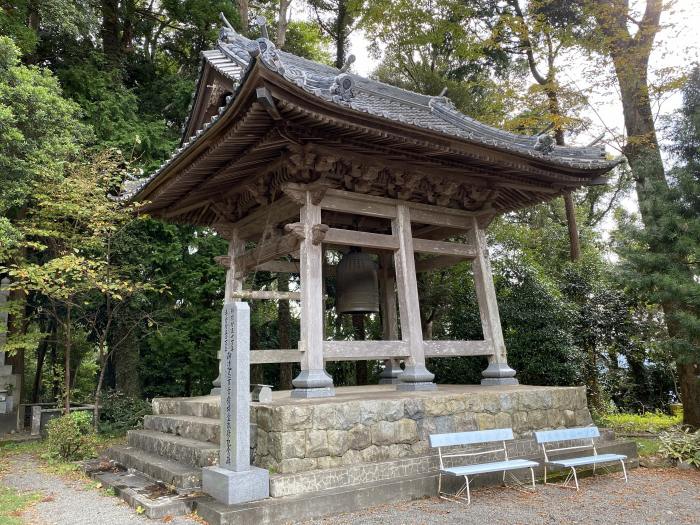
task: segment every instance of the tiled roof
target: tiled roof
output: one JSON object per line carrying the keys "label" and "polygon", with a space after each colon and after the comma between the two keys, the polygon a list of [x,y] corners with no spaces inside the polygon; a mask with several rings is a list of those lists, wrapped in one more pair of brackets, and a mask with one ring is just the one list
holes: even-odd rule
{"label": "tiled roof", "polygon": [[[325,100],[353,110],[445,134],[452,137],[461,138],[471,143],[541,160],[551,165],[586,170],[607,170],[618,164],[622,159],[608,160],[603,146],[581,147],[556,146],[549,135],[528,136],[511,133],[479,122],[459,112],[447,97],[423,95],[350,73],[278,50],[268,39],[251,40],[227,28],[221,30],[217,48],[203,53],[203,61],[221,74],[231,79],[236,89],[257,58],[265,67],[305,90]],[[214,117],[191,137],[184,137],[180,148],[153,173],[148,178],[127,182],[122,198],[131,199],[184,151],[195,143],[228,108],[235,96],[234,92]]]}

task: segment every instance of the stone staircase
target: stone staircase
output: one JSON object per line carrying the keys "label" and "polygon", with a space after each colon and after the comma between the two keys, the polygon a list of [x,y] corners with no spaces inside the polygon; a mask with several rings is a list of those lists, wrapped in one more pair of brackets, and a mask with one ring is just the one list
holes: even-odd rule
{"label": "stone staircase", "polygon": [[197,492],[201,486],[202,467],[218,464],[219,446],[219,396],[208,396],[196,398],[161,398],[153,400],[153,415],[144,416],[144,429],[128,431],[127,445],[113,447],[107,451],[107,457],[121,466],[138,471],[152,479],[173,487],[180,494]]}

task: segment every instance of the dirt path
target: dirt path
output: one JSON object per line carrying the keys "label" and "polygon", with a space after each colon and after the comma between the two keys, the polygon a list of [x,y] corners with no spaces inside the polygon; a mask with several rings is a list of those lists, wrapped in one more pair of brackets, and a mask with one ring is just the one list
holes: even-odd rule
{"label": "dirt path", "polygon": [[158,523],[165,521],[173,525],[193,525],[198,523],[183,516],[167,520],[151,520],[136,513],[134,509],[125,504],[121,499],[111,496],[84,479],[73,479],[48,473],[41,470],[39,462],[30,455],[12,455],[4,459],[7,468],[0,479],[0,485],[14,488],[20,491],[41,492],[42,500],[28,509],[20,516],[27,525],[141,525]]}

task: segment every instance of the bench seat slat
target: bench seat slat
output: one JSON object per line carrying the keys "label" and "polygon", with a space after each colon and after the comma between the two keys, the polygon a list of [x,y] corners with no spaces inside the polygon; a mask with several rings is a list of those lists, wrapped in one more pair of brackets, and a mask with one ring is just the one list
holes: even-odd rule
{"label": "bench seat slat", "polygon": [[596,455],[564,459],[551,460],[547,463],[558,465],[566,468],[600,463],[618,461],[627,459],[627,455],[611,454],[602,454]]}
{"label": "bench seat slat", "polygon": [[567,441],[583,439],[590,439],[600,437],[599,431],[597,427],[591,426],[593,427],[584,427],[561,429],[546,431],[539,431],[535,432],[536,439],[538,444],[562,441]]}
{"label": "bench seat slat", "polygon": [[429,439],[431,447],[443,447],[478,444],[499,441],[514,440],[512,428],[504,428],[499,429],[441,434],[433,434],[429,436]]}
{"label": "bench seat slat", "polygon": [[533,461],[521,459],[515,459],[506,461],[477,464],[473,464],[462,466],[442,469],[441,472],[457,476],[461,476],[486,473],[537,467],[538,463]]}

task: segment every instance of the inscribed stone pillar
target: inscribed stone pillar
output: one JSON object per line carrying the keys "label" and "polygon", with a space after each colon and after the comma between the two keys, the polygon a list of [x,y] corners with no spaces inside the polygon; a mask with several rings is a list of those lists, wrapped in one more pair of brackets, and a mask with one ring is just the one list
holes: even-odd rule
{"label": "inscribed stone pillar", "polygon": [[472,263],[477,298],[479,306],[484,339],[491,344],[493,352],[489,357],[488,367],[482,372],[483,378],[481,383],[485,385],[507,385],[518,384],[518,380],[514,377],[516,373],[507,363],[507,353],[503,337],[491,267],[489,262],[488,249],[484,230],[479,226],[477,220],[473,218],[473,226],[470,232],[470,238],[476,250],[476,256]]}
{"label": "inscribed stone pillar", "polygon": [[[228,250],[229,266],[226,273],[224,300],[224,304],[228,304],[237,300],[232,297],[233,293],[242,290],[243,280],[236,277],[236,272],[235,257],[244,253],[245,249],[245,242],[239,236],[236,230],[229,232],[229,243]],[[220,393],[222,366],[222,351],[220,350],[217,355],[219,362],[219,374],[213,382],[213,388],[210,394],[215,395]]]}
{"label": "inscribed stone pillar", "polygon": [[304,237],[301,242],[300,251],[301,320],[301,340],[298,347],[302,352],[300,374],[292,381],[295,388],[291,395],[297,398],[331,397],[335,395],[332,378],[326,373],[323,358],[324,324],[324,305],[322,268],[323,264],[323,250],[320,242],[314,242],[314,227],[321,224],[321,207],[314,203],[311,191],[305,191],[303,205],[300,212],[300,221],[304,229]]}
{"label": "inscribed stone pillar", "polygon": [[409,357],[405,362],[404,372],[400,377],[401,381],[397,385],[397,390],[434,390],[438,387],[433,383],[434,375],[428,371],[425,365],[424,348],[420,314],[411,225],[409,209],[405,204],[397,204],[397,216],[392,222],[392,232],[399,242],[399,248],[395,253],[394,257],[401,324],[402,339],[408,343]]}
{"label": "inscribed stone pillar", "polygon": [[[391,263],[391,256],[386,253],[382,253],[379,257],[380,266],[379,271],[379,279],[381,307],[382,328],[384,340],[398,340],[398,322],[396,306],[395,280]],[[403,372],[398,359],[386,359],[384,362],[384,369],[380,375],[379,384],[395,384],[399,382],[399,377]]]}
{"label": "inscribed stone pillar", "polygon": [[222,313],[222,369],[220,419],[220,449],[219,466],[203,467],[202,478],[202,489],[219,501],[229,505],[263,499],[269,496],[269,475],[268,471],[250,465],[250,310],[247,303],[233,302],[224,305]]}

